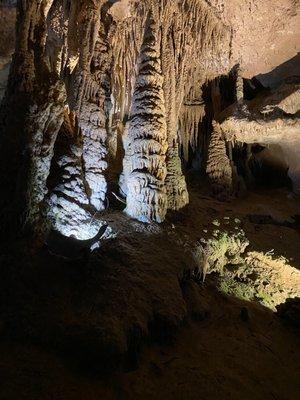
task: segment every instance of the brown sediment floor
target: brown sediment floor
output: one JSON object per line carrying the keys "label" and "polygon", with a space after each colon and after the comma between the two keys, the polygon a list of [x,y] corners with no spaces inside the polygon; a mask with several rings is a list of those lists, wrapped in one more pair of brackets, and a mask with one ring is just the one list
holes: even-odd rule
{"label": "brown sediment floor", "polygon": [[[286,324],[271,310],[254,301],[247,301],[220,293],[217,289],[215,276],[208,276],[204,284],[181,278],[193,261],[184,250],[184,243],[194,243],[202,237],[204,230],[209,230],[214,220],[220,221],[219,230],[223,229],[224,218],[238,219],[249,241],[249,251],[262,255],[274,248],[274,258],[284,256],[287,261],[280,278],[291,269],[300,269],[300,234],[296,216],[300,214],[300,202],[284,189],[251,192],[246,197],[226,203],[220,203],[208,197],[206,188],[195,179],[190,190],[191,204],[177,214],[170,215],[163,226],[135,223],[117,211],[106,215],[118,233],[118,238],[105,244],[99,254],[84,263],[67,263],[42,251],[30,261],[5,255],[1,259],[1,286],[0,399],[60,399],[64,400],[123,399],[262,399],[295,400],[300,395],[300,331]],[[127,360],[108,371],[103,371],[102,346],[110,348],[111,358],[127,353]],[[300,293],[296,278],[293,290]],[[106,353],[106,363],[110,356]]]}

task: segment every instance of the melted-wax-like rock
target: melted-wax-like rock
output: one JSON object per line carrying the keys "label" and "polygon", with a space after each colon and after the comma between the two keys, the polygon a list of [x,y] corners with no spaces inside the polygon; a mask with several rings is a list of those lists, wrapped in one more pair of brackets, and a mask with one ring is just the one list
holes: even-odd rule
{"label": "melted-wax-like rock", "polygon": [[1,160],[0,171],[1,186],[6,188],[1,198],[1,227],[6,236],[9,231],[20,231],[25,228],[37,230],[41,228],[40,213],[44,197],[47,192],[46,182],[48,177],[53,153],[54,144],[63,119],[64,104],[66,97],[65,89],[56,72],[52,68],[45,50],[48,44],[47,29],[47,18],[52,1],[32,2],[23,2],[19,9],[17,25],[19,38],[16,42],[16,47],[5,97],[2,105],[0,118],[1,136]]}
{"label": "melted-wax-like rock", "polygon": [[48,217],[51,222],[52,227],[66,236],[74,236],[79,239],[84,240],[93,237],[97,232],[99,228],[99,222],[93,219],[89,200],[84,183],[83,169],[82,166],[83,155],[82,136],[80,131],[75,123],[75,114],[66,112],[64,124],[60,133],[57,144],[57,148],[53,160],[54,174],[50,176],[50,181],[52,185],[48,201]]}
{"label": "melted-wax-like rock", "polygon": [[82,131],[83,139],[83,151],[84,173],[85,180],[90,203],[97,211],[102,211],[105,207],[105,201],[107,186],[104,174],[107,167],[106,157],[107,153],[106,143],[107,139],[107,131],[106,127],[107,119],[107,98],[109,94],[106,83],[109,82],[108,73],[110,58],[110,54],[108,46],[105,42],[103,33],[99,31],[90,68],[91,70],[86,81],[85,94],[81,106],[79,114],[79,125]]}
{"label": "melted-wax-like rock", "polygon": [[139,60],[139,70],[132,101],[131,111],[124,138],[125,155],[122,182],[122,188],[126,196],[126,210],[127,214],[143,222],[155,221],[160,222],[164,220],[167,208],[167,202],[166,191],[164,183],[167,172],[165,158],[167,147],[167,134],[164,95],[163,88],[163,80],[161,69],[159,39],[159,30],[150,14],[147,26]]}
{"label": "melted-wax-like rock", "polygon": [[226,153],[226,143],[223,137],[219,124],[215,121],[213,124],[213,130],[208,152],[207,170],[206,170],[212,184],[214,194],[221,200],[226,200],[230,195],[232,188],[232,170],[231,166],[230,161]]}

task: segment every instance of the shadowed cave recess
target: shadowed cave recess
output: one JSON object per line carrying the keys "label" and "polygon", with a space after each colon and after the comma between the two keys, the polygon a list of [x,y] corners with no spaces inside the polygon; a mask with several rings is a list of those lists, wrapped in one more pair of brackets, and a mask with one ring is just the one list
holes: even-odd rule
{"label": "shadowed cave recess", "polygon": [[0,321],[0,388],[0,400],[29,399],[95,400],[100,399],[268,399],[295,400],[300,394],[300,64],[300,0],[294,0],[18,0],[1,0],[0,6]]}

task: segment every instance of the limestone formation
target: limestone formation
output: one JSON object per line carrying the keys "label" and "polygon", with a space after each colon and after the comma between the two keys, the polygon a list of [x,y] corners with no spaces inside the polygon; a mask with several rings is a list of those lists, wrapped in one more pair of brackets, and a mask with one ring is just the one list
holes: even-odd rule
{"label": "limestone formation", "polygon": [[207,168],[206,170],[209,177],[211,181],[214,195],[221,200],[227,200],[231,194],[232,190],[232,169],[231,164],[226,152],[226,143],[219,125],[216,121],[213,124],[213,130],[209,147],[208,154]]}
{"label": "limestone formation", "polygon": [[3,232],[20,228],[31,228],[36,225],[40,215],[41,203],[47,191],[46,181],[49,174],[54,144],[63,119],[64,104],[66,97],[65,89],[57,74],[48,63],[47,56],[45,50],[48,41],[47,32],[47,19],[52,1],[41,1],[20,2],[17,25],[17,35],[16,48],[11,68],[9,81],[5,97],[3,101],[0,115],[1,125],[1,175],[1,186],[6,188],[5,192],[1,198],[1,228]]}
{"label": "limestone formation", "polygon": [[125,194],[127,203],[126,210],[127,214],[143,222],[162,222],[166,216],[167,206],[166,188],[164,184],[167,172],[166,165],[167,135],[165,103],[163,89],[163,79],[160,60],[159,31],[158,26],[154,21],[150,13],[146,26],[145,35],[140,54],[137,79],[134,92],[129,120],[125,129],[124,140],[125,157],[122,187]]}
{"label": "limestone formation", "polygon": [[285,153],[285,157],[289,167],[289,175],[293,182],[294,186],[294,191],[298,193],[300,189],[300,169],[296,154],[300,148],[300,139],[299,135],[300,127],[300,99],[299,84],[297,79],[293,79],[268,93],[256,99],[235,104],[225,110],[220,116],[220,127],[225,139],[230,142],[239,142],[251,144],[256,143],[264,145],[279,145]]}
{"label": "limestone formation", "polygon": [[[101,213],[108,207],[112,192],[120,181],[120,191],[126,198],[126,214],[143,222],[163,222],[168,209],[176,211],[188,204],[189,198],[184,169],[192,164],[191,156],[201,161],[201,171],[208,159],[207,171],[218,193],[226,197],[232,192],[232,181],[237,170],[233,163],[231,143],[238,141],[244,143],[279,144],[287,155],[299,146],[299,84],[291,81],[268,95],[249,101],[244,100],[243,78],[249,77],[245,56],[241,51],[237,34],[241,29],[231,11],[223,2],[199,0],[142,0],[122,0],[118,1],[90,0],[75,2],[68,0],[32,0],[18,2],[16,46],[0,117],[1,141],[0,184],[7,189],[1,199],[1,228],[4,233],[8,226],[14,231],[44,231],[49,224],[67,235],[74,235],[84,240],[92,237],[101,225]],[[241,62],[235,88],[222,89],[222,81],[231,79],[228,71]],[[294,25],[297,6],[293,3],[283,6]],[[298,176],[298,165],[293,154],[289,162],[291,177]],[[5,2],[5,7],[14,7],[15,2]],[[229,107],[230,101],[232,94],[237,102]],[[280,17],[275,24],[287,25]],[[214,127],[210,144],[209,139],[212,129],[212,119]],[[258,29],[265,31],[261,24],[257,22]],[[251,159],[251,146],[246,156]],[[249,17],[249,10],[244,10]]]}

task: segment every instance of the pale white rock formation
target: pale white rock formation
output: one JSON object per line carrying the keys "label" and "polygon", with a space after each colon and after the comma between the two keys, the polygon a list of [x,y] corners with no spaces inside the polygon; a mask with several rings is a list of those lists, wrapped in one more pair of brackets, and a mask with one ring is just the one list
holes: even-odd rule
{"label": "pale white rock formation", "polygon": [[79,127],[81,128],[83,139],[83,157],[84,177],[90,204],[94,207],[96,211],[102,211],[105,207],[105,201],[107,189],[107,184],[104,175],[107,168],[107,163],[106,158],[108,153],[106,144],[107,140],[107,125],[109,110],[109,85],[109,81],[110,51],[108,45],[105,41],[105,37],[104,32],[100,31],[96,42],[89,72],[85,84],[85,90],[78,116]]}
{"label": "pale white rock formation", "polygon": [[160,56],[159,25],[155,23],[150,13],[148,21],[138,63],[138,74],[135,86],[129,120],[125,128],[124,141],[125,156],[123,166],[122,189],[126,196],[126,213],[132,217],[144,222],[163,222],[167,209],[167,201],[165,185],[165,179],[167,172],[166,165],[167,137],[166,116]]}
{"label": "pale white rock formation", "polygon": [[82,136],[77,124],[75,115],[66,111],[65,114],[64,123],[59,135],[56,152],[53,159],[53,164],[55,168],[55,176],[49,178],[54,179],[48,201],[48,212],[47,216],[51,223],[52,227],[66,236],[74,235],[77,239],[84,240],[91,238],[97,233],[100,225],[99,221],[94,218],[86,188],[84,184],[85,180],[83,170],[83,155]]}

